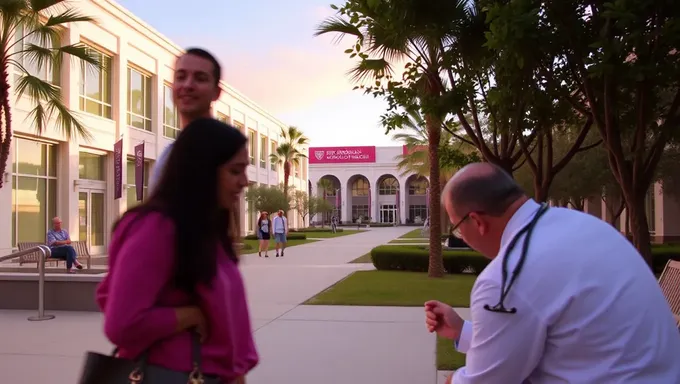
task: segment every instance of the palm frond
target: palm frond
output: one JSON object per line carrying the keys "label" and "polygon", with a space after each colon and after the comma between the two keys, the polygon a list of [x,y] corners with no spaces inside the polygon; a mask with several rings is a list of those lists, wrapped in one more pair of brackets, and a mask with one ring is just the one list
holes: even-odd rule
{"label": "palm frond", "polygon": [[70,23],[87,22],[96,23],[96,20],[93,18],[82,14],[78,12],[73,9],[67,9],[61,13],[54,15],[50,16],[44,25],[48,28],[53,28],[59,26],[65,26]]}
{"label": "palm frond", "polygon": [[60,131],[69,139],[74,136],[74,133],[86,141],[92,140],[92,136],[84,125],[80,121],[74,112],[67,108],[59,99],[56,100],[48,100],[47,103],[48,116],[56,116],[56,127],[58,131]]}
{"label": "palm frond", "polygon": [[391,65],[385,58],[381,58],[377,59],[366,59],[358,62],[354,68],[348,71],[347,75],[349,75],[351,80],[357,83],[361,83],[366,80],[373,80],[381,78],[387,75],[393,76],[393,70]]}
{"label": "palm frond", "polygon": [[338,43],[342,40],[344,36],[348,35],[356,37],[360,41],[364,41],[364,36],[359,28],[348,21],[338,16],[334,16],[328,18],[319,24],[314,32],[314,36],[317,37],[325,34],[334,33],[339,34],[334,39],[334,43]]}

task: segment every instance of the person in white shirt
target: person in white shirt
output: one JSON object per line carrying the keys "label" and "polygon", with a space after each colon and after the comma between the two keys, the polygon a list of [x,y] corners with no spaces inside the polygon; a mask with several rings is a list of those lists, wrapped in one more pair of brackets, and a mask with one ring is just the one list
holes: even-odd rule
{"label": "person in white shirt", "polygon": [[680,336],[669,307],[651,270],[628,240],[609,224],[591,215],[573,210],[542,205],[527,197],[511,177],[501,169],[487,162],[464,166],[447,184],[441,198],[456,232],[473,248],[492,260],[477,278],[471,292],[470,321],[463,321],[451,307],[438,301],[425,302],[426,327],[430,331],[453,340],[457,350],[466,354],[466,366],[457,370],[449,380],[454,384],[601,384],[680,384]]}
{"label": "person in white shirt", "polygon": [[[218,99],[221,93],[220,83],[221,77],[221,66],[214,56],[205,50],[198,48],[190,48],[176,60],[173,84],[173,100],[180,118],[180,124],[182,128],[198,118],[212,117],[212,103]],[[157,159],[149,175],[149,191],[151,192],[158,183],[173,146],[172,142],[163,151]]]}
{"label": "person in white shirt", "polygon": [[279,210],[276,216],[272,220],[272,225],[274,236],[275,241],[276,257],[279,257],[279,249],[280,251],[280,256],[283,257],[286,246],[287,241],[288,227],[287,218],[283,214],[283,210]]}

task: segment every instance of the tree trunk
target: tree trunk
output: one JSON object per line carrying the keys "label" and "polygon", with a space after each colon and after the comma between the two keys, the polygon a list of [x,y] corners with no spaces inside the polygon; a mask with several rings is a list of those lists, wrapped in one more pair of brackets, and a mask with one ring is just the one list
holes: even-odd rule
{"label": "tree trunk", "polygon": [[284,195],[288,200],[288,187],[291,169],[291,163],[287,161],[284,164],[284,182],[283,189]]}
{"label": "tree trunk", "polygon": [[439,160],[439,146],[441,135],[441,125],[437,119],[428,113],[425,117],[428,133],[428,150],[430,182],[430,198],[429,202],[430,222],[429,244],[430,250],[428,272],[428,277],[444,277],[444,271],[442,254],[441,227],[441,190]]}
{"label": "tree trunk", "polygon": [[11,147],[12,132],[11,119],[11,113],[9,101],[9,91],[10,89],[8,80],[9,76],[6,67],[3,71],[0,81],[0,188],[2,188],[4,181],[4,174],[6,171],[7,164]]}
{"label": "tree trunk", "polygon": [[645,195],[637,196],[633,195],[628,195],[626,199],[628,208],[627,215],[627,219],[629,223],[631,231],[633,244],[641,254],[643,258],[651,268],[652,264],[651,241],[645,207],[644,203]]}

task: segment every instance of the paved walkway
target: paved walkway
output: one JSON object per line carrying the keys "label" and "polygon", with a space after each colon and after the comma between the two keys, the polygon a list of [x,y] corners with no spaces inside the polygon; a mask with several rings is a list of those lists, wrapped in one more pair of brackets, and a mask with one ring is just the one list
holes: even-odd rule
{"label": "paved walkway", "polygon": [[[376,245],[383,244],[411,230],[404,227],[374,228],[358,234],[334,238],[290,248],[284,258],[260,258],[253,254],[243,256],[242,269],[245,278],[256,341],[262,362],[248,377],[248,384],[289,383],[367,384],[382,383],[398,384],[436,383],[437,377],[434,365],[435,337],[424,332],[422,308],[300,306],[304,301],[358,269],[373,269],[370,265],[346,263],[368,252]],[[25,318],[32,313],[24,311],[0,311],[0,382],[19,384],[47,383],[68,384],[76,383],[85,350],[109,351],[111,347],[101,332],[101,315],[97,313],[58,312],[56,319],[44,322],[28,322]]]}

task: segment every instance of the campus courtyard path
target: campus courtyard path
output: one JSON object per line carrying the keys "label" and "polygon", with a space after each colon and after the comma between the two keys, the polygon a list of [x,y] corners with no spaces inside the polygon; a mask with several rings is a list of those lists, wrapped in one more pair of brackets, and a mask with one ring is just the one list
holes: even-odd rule
{"label": "campus courtyard path", "polygon": [[[242,263],[257,346],[261,357],[261,363],[248,377],[248,384],[291,383],[367,384],[382,383],[435,383],[437,379],[434,366],[435,338],[424,331],[421,308],[311,306],[299,304],[358,269],[372,269],[371,265],[347,263],[377,246],[408,232],[409,228],[392,228],[377,228],[352,235],[329,239],[290,248],[284,258],[260,258],[255,254],[243,256]],[[70,384],[76,382],[84,352],[90,350],[109,352],[111,347],[101,332],[101,315],[97,313],[67,312],[49,312],[57,315],[56,319],[44,322],[30,322],[25,319],[32,311],[0,311],[0,382],[27,384],[42,382]]]}

